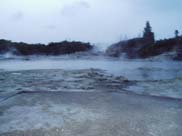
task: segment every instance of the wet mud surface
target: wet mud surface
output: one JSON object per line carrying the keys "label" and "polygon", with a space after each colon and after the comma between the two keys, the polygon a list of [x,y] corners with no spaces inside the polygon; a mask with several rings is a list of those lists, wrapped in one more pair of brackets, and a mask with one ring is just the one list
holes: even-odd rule
{"label": "wet mud surface", "polygon": [[0,136],[74,136],[145,136],[181,136],[182,124],[182,107],[181,78],[177,78],[161,80],[130,80],[125,77],[112,75],[103,70],[95,69],[73,70],[59,70],[34,70],[12,71],[0,71]]}
{"label": "wet mud surface", "polygon": [[58,136],[56,135],[70,136],[74,135],[79,136],[109,136],[113,135],[124,136],[130,135],[137,136],[145,135],[154,136],[181,136],[182,120],[181,116],[182,112],[182,101],[178,100],[161,99],[131,94],[107,92],[108,93],[98,92],[70,92],[48,92],[46,93],[39,92],[35,93],[26,93],[17,95],[0,104],[1,117],[0,115],[0,136],[21,136],[25,135],[30,136],[32,135],[37,136],[43,135]]}

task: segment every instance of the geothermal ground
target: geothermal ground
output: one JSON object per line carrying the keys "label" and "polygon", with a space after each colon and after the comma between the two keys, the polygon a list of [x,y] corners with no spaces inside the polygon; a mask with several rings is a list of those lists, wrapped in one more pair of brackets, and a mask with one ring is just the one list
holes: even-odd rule
{"label": "geothermal ground", "polygon": [[182,124],[182,74],[181,63],[177,62],[127,62],[99,60],[93,60],[89,62],[89,60],[68,60],[63,62],[62,60],[51,60],[47,61],[43,60],[36,61],[8,60],[0,62],[0,136],[76,136],[181,136]]}

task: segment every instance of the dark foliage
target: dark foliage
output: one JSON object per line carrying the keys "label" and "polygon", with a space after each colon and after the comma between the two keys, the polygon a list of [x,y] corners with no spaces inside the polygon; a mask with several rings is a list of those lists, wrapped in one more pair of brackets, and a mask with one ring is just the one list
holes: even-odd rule
{"label": "dark foliage", "polygon": [[176,30],[175,33],[175,37],[173,38],[156,41],[155,42],[154,36],[154,32],[153,34],[152,29],[149,22],[148,23],[147,21],[146,26],[144,29],[143,37],[141,38],[136,38],[125,41],[122,41],[113,45],[112,45],[107,49],[106,53],[111,56],[116,57],[120,56],[120,55],[124,54],[129,58],[146,58],[159,55],[167,52],[171,52],[173,51],[177,52],[177,56],[173,59],[180,60],[182,60],[182,36],[179,36],[179,31]]}
{"label": "dark foliage", "polygon": [[182,38],[170,38],[172,39],[167,39],[158,41],[154,44],[150,46],[145,46],[147,47],[141,48],[138,52],[138,53],[141,58],[145,58],[153,56],[156,56],[162,54],[166,52],[177,51],[178,53],[178,51],[182,45]]}
{"label": "dark foliage", "polygon": [[51,43],[47,45],[41,44],[29,44],[20,42],[20,43],[13,42],[6,40],[0,40],[0,51],[1,55],[3,53],[10,52],[16,55],[56,55],[69,54],[79,52],[88,51],[92,49],[94,47],[89,44],[90,43],[75,42],[71,42],[65,41],[63,42]]}
{"label": "dark foliage", "polygon": [[145,41],[145,39],[141,38],[136,38],[126,41],[120,42],[116,44],[113,45],[106,50],[106,53],[111,56],[116,57],[120,56],[123,52],[124,53],[126,54],[128,58],[134,58],[138,57],[138,53],[137,55],[138,50],[147,45],[148,45]]}

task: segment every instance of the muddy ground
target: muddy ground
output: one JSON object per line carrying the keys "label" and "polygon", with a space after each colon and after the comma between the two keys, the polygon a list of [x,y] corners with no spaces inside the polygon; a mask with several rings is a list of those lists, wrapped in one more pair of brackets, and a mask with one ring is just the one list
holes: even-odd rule
{"label": "muddy ground", "polygon": [[[181,86],[181,79],[177,78],[174,80],[141,81],[129,80],[122,76],[118,77],[109,74],[102,70],[96,69],[86,69],[84,70],[36,70],[14,71],[1,71],[0,78],[0,136],[181,136],[182,131],[182,102],[179,89],[176,91],[175,95],[168,95]],[[158,91],[145,91],[148,90],[154,90],[155,85],[159,86],[163,93],[155,93]],[[145,88],[143,92],[136,89],[132,92],[130,89],[135,87]],[[171,86],[171,91],[164,91]]]}

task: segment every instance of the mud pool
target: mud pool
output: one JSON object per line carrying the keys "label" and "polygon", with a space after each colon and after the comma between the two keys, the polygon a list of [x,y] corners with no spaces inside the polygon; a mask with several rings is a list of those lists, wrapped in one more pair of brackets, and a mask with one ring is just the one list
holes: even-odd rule
{"label": "mud pool", "polygon": [[0,135],[5,136],[15,136],[32,135],[36,136],[43,135],[58,136],[56,135],[71,136],[73,135],[78,136],[108,136],[125,136],[129,135],[136,136],[146,135],[153,136],[181,136],[182,120],[181,116],[182,112],[182,63],[170,61],[150,61],[142,60],[129,61],[105,59],[58,59],[53,58],[45,59],[41,58],[36,60],[0,60]]}

